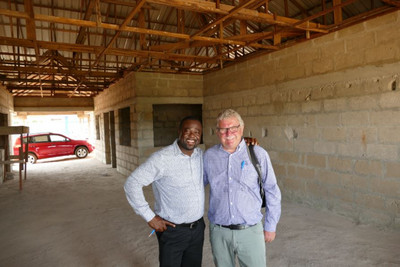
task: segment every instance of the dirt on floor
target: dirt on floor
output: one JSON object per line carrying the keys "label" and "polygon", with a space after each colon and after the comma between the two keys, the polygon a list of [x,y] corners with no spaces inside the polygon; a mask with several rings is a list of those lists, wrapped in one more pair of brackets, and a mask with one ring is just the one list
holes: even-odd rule
{"label": "dirt on floor", "polygon": [[[58,266],[128,266],[147,267],[158,266],[158,244],[155,236],[147,237],[151,230],[143,220],[133,212],[126,200],[123,188],[126,177],[120,174],[114,169],[89,156],[85,159],[77,159],[73,157],[40,161],[36,164],[27,166],[28,176],[20,193],[17,172],[13,178],[0,185],[0,266],[27,266],[31,267]],[[282,217],[278,226],[277,239],[272,243],[267,245],[268,266],[400,266],[400,231],[380,230],[373,226],[357,225],[346,218],[324,211],[318,211],[297,204],[284,202],[282,206]],[[212,257],[207,229],[204,249],[203,266],[213,266]],[[146,197],[152,202],[151,188],[145,188]]]}

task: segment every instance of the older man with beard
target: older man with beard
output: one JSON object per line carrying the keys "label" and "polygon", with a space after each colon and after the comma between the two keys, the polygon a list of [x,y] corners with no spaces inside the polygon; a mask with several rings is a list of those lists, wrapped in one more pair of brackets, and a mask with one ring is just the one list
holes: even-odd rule
{"label": "older man with beard", "polygon": [[[159,245],[159,256],[160,266],[183,267],[201,267],[205,224],[203,219],[204,211],[203,158],[203,151],[196,146],[200,143],[202,132],[202,125],[199,119],[192,117],[186,117],[181,121],[178,132],[178,139],[172,144],[151,155],[148,160],[137,168],[128,178],[124,187],[128,201],[136,213],[140,215],[156,233]],[[155,201],[154,212],[150,207],[143,194],[143,187],[152,184]]]}

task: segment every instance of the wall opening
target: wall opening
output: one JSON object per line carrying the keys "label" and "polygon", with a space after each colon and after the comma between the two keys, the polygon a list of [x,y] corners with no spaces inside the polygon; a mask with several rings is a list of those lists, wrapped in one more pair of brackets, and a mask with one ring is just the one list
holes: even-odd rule
{"label": "wall opening", "polygon": [[396,80],[392,82],[391,87],[392,91],[395,91],[397,88],[397,84]]}
{"label": "wall opening", "polygon": [[96,140],[100,140],[100,117],[101,116],[97,115],[95,117],[95,124],[96,136]]}
{"label": "wall opening", "polygon": [[180,121],[187,116],[193,116],[197,117],[202,120],[202,104],[160,104],[158,105],[153,105],[153,121],[154,143],[155,147],[165,146],[169,145],[174,142],[177,137],[177,133]]}
{"label": "wall opening", "polygon": [[130,107],[126,107],[128,108],[119,109],[118,111],[119,121],[119,135],[120,145],[127,146],[131,146],[131,128],[130,111]]}

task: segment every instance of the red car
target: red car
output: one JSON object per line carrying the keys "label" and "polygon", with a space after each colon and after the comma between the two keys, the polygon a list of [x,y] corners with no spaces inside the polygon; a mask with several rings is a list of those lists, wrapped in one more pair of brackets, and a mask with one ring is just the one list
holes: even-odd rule
{"label": "red car", "polygon": [[[54,157],[71,155],[75,155],[79,158],[84,158],[90,153],[94,150],[94,146],[84,140],[74,140],[63,135],[54,133],[39,133],[35,134],[29,134],[28,157],[28,163],[35,163],[38,159],[42,159]],[[19,155],[19,149],[21,145],[20,137],[18,137],[13,148],[14,150],[14,155]],[[27,138],[26,135],[23,139],[25,144],[27,139]]]}

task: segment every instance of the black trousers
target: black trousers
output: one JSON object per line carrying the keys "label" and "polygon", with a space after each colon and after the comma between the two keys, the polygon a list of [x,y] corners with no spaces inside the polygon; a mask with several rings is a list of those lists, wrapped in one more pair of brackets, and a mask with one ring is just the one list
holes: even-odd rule
{"label": "black trousers", "polygon": [[201,219],[191,228],[186,225],[182,226],[178,224],[175,228],[168,226],[166,231],[159,233],[157,231],[157,235],[159,246],[159,255],[160,267],[201,267],[203,250],[204,236],[205,224],[203,219]]}

